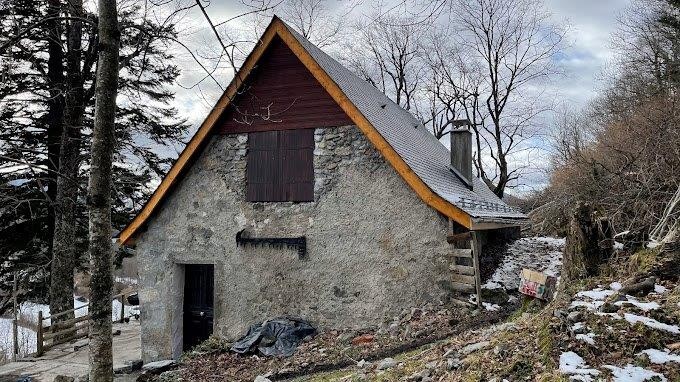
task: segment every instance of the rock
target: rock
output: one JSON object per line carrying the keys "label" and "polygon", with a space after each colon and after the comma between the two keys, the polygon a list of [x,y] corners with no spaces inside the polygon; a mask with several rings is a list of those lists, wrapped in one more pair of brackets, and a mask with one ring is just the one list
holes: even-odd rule
{"label": "rock", "polygon": [[262,375],[258,375],[254,380],[254,382],[273,382],[270,379]]}
{"label": "rock", "polygon": [[503,357],[505,357],[506,354],[508,354],[508,350],[506,346],[502,344],[501,345],[497,345],[494,349],[493,352],[495,355],[499,355]]}
{"label": "rock", "polygon": [[179,370],[167,370],[169,371],[162,372],[158,377],[158,382],[173,382],[182,381],[181,375],[181,371]]}
{"label": "rock", "polygon": [[609,302],[605,302],[600,308],[599,310],[604,313],[616,313],[621,308]]}
{"label": "rock", "polygon": [[54,378],[54,382],[75,382],[75,378],[70,376],[58,375]]}
{"label": "rock", "polygon": [[386,358],[384,359],[378,363],[377,370],[384,370],[392,368],[396,366],[397,362],[392,358]]}
{"label": "rock", "polygon": [[164,371],[168,370],[176,365],[176,361],[172,360],[163,360],[161,361],[157,361],[148,363],[143,365],[141,369],[145,372],[152,374],[159,374]]}
{"label": "rock", "polygon": [[461,349],[458,353],[464,356],[480,350],[490,345],[490,341],[483,341],[476,343],[467,345]]}
{"label": "rock", "polygon": [[155,375],[149,371],[144,371],[136,378],[136,382],[149,382],[154,381],[155,377]]}
{"label": "rock", "polygon": [[443,354],[443,358],[448,358],[454,356],[456,353],[457,352],[453,349],[449,349]]}
{"label": "rock", "polygon": [[573,323],[582,321],[583,319],[584,314],[580,311],[571,311],[567,316],[567,318],[568,322],[572,322]]}
{"label": "rock", "polygon": [[653,291],[654,291],[654,287],[656,282],[656,278],[652,276],[647,278],[643,281],[639,283],[635,283],[630,285],[625,286],[618,292],[622,295],[644,296],[648,294]]}
{"label": "rock", "polygon": [[452,370],[457,369],[461,366],[461,362],[460,359],[456,358],[450,358],[452,359],[447,359],[447,370]]}
{"label": "rock", "polygon": [[481,295],[482,301],[487,302],[494,304],[500,305],[504,304],[508,302],[509,296],[504,288],[499,288],[491,289],[481,288]]}
{"label": "rock", "polygon": [[367,361],[363,359],[357,363],[357,367],[358,367],[361,369],[365,369],[369,368],[372,364],[372,363]]}
{"label": "rock", "polygon": [[553,316],[561,320],[565,318],[565,313],[564,311],[559,309],[555,309],[553,312]]}
{"label": "rock", "polygon": [[424,366],[428,369],[432,370],[437,368],[438,362],[436,361],[433,361],[429,362]]}
{"label": "rock", "polygon": [[139,360],[135,360],[127,361],[124,366],[119,367],[114,369],[114,374],[128,374],[141,369],[143,365],[143,363],[141,359]]}
{"label": "rock", "polygon": [[407,378],[408,381],[419,381],[421,382],[426,380],[426,378],[429,378],[431,374],[431,370],[427,369],[425,369],[412,375],[408,377]]}
{"label": "rock", "polygon": [[363,334],[359,336],[352,339],[351,342],[354,345],[364,345],[372,343],[374,340],[374,336],[370,334]]}
{"label": "rock", "polygon": [[341,334],[337,337],[337,340],[339,343],[346,344],[353,340],[354,337],[355,339],[355,333],[350,332],[346,332]]}

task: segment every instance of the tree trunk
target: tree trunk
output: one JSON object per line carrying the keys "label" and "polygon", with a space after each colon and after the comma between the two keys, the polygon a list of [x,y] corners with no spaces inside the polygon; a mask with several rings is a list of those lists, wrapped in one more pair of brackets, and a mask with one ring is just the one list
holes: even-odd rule
{"label": "tree trunk", "polygon": [[591,205],[579,202],[576,207],[571,221],[567,238],[563,260],[562,273],[563,285],[566,285],[564,281],[581,279],[598,275],[600,266],[611,256],[613,240],[611,227],[607,219],[603,218],[596,219]]}
{"label": "tree trunk", "polygon": [[[57,193],[55,201],[55,228],[54,232],[50,292],[51,296],[50,307],[53,313],[73,308],[73,299],[74,289],[73,274],[78,256],[76,249],[77,239],[77,201],[79,194],[79,184],[78,179],[81,155],[81,130],[85,107],[83,97],[84,93],[82,75],[80,66],[82,57],[82,20],[73,20],[68,28],[67,51],[67,70],[64,115],[64,126],[61,139],[61,149],[59,157],[59,176],[57,180]],[[82,16],[82,0],[69,0],[69,13],[73,16]],[[60,317],[59,321],[69,320],[74,317],[72,313]]]}
{"label": "tree trunk", "polygon": [[[47,101],[48,109],[46,125],[47,135],[47,149],[48,153],[46,166],[50,171],[46,174],[47,182],[48,210],[47,223],[48,235],[47,240],[51,247],[55,227],[55,208],[53,203],[57,195],[57,172],[59,168],[59,160],[61,139],[63,128],[64,100],[63,95],[64,70],[63,63],[63,48],[61,43],[62,31],[61,20],[55,19],[46,23],[45,37],[48,47],[47,77],[49,86],[49,100]],[[48,0],[48,16],[55,16],[60,14],[62,7],[61,0]],[[64,304],[60,300],[54,308],[60,308]],[[52,297],[50,296],[50,306],[52,310]],[[71,305],[72,297],[68,300]],[[52,253],[52,247],[49,252]]]}
{"label": "tree trunk", "polygon": [[112,178],[111,173],[115,139],[114,135],[119,56],[120,33],[118,27],[116,0],[98,0],[99,14],[99,51],[96,84],[96,93],[95,114],[91,153],[91,166],[89,180],[87,201],[89,209],[89,249],[91,273],[90,338],[89,347],[90,381],[104,382],[113,381],[111,299],[113,282],[112,278],[111,189]]}

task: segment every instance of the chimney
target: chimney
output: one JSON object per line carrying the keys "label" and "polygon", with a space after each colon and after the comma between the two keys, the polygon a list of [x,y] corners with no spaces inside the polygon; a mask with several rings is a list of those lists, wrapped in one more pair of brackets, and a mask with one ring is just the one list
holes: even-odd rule
{"label": "chimney", "polygon": [[462,126],[469,125],[469,121],[463,120],[454,124],[457,128],[452,130],[450,134],[451,144],[451,170],[464,182],[469,189],[473,189],[472,178],[472,133],[466,128],[460,127]]}

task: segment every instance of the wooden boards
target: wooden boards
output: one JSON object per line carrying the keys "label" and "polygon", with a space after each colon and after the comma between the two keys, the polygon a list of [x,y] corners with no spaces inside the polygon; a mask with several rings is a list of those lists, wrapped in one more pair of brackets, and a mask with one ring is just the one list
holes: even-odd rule
{"label": "wooden boards", "polygon": [[476,295],[477,305],[481,307],[481,281],[479,271],[479,258],[481,247],[478,236],[473,232],[457,234],[455,242],[459,244],[465,242],[471,248],[452,248],[453,264],[449,267],[452,272],[451,278],[453,289],[461,293],[470,293]]}

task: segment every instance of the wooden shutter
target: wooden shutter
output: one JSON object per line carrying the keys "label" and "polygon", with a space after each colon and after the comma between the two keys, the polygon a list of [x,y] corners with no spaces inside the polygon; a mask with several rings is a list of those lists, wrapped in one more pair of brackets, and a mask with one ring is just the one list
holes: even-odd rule
{"label": "wooden shutter", "polygon": [[286,195],[286,200],[298,202],[314,201],[314,175],[313,160],[314,140],[313,129],[300,129],[294,130],[280,131],[280,149],[283,166],[282,182]]}
{"label": "wooden shutter", "polygon": [[313,158],[314,142],[313,129],[302,129],[298,130],[273,131],[249,133],[249,150],[247,156],[247,184],[246,199],[253,202],[260,201],[264,202],[291,201],[301,202],[308,201],[313,201],[314,183]]}
{"label": "wooden shutter", "polygon": [[283,197],[277,194],[277,184],[280,183],[278,179],[280,172],[277,167],[281,165],[278,147],[278,132],[274,131],[269,131],[265,132],[250,133],[248,140],[247,167],[247,186],[246,199],[249,201],[279,201]]}

